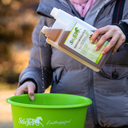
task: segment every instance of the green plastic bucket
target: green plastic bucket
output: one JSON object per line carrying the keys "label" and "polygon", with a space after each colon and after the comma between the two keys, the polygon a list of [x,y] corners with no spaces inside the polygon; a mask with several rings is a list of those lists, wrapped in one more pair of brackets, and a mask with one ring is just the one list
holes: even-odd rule
{"label": "green plastic bucket", "polygon": [[84,128],[87,110],[87,106],[91,104],[92,102],[90,99],[82,96],[66,94],[46,93],[40,93],[36,94],[35,95],[35,100],[33,101],[30,100],[28,96],[28,94],[19,95],[10,97],[7,100],[8,103],[11,104],[13,121],[13,127],[16,128]]}

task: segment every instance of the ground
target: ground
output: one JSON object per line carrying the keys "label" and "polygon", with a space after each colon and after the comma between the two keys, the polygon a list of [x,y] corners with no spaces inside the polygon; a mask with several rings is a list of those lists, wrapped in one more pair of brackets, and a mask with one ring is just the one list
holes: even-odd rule
{"label": "ground", "polygon": [[12,117],[11,109],[11,105],[6,102],[6,99],[9,97],[14,95],[15,89],[1,89],[0,92],[0,128],[13,128]]}
{"label": "ground", "polygon": [[[2,87],[2,89],[0,86],[0,128],[13,128],[12,114],[11,111],[11,105],[6,102],[6,99],[9,97],[13,96],[16,89],[16,86],[12,86],[14,87],[10,86],[8,87],[7,85],[6,87]],[[48,93],[49,91],[49,89],[48,89],[44,92]]]}

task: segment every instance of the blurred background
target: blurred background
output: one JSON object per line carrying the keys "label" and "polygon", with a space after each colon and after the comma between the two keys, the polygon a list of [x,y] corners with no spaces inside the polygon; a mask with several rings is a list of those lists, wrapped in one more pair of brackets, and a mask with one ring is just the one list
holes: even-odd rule
{"label": "blurred background", "polygon": [[0,128],[13,128],[11,110],[11,105],[7,103],[6,104],[6,99],[11,96],[13,96],[16,89],[19,75],[23,69],[27,66],[29,58],[30,51],[32,46],[31,35],[32,37],[32,32],[40,17],[36,12],[39,2],[39,0],[1,0],[0,3]]}

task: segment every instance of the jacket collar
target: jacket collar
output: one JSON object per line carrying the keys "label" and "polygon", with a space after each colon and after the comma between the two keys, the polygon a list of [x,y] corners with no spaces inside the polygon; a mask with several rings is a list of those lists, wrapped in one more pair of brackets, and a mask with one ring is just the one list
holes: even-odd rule
{"label": "jacket collar", "polygon": [[60,0],[41,0],[39,5],[37,9],[37,13],[40,15],[45,16],[52,18],[53,18],[50,14],[50,13],[54,6],[55,7],[59,9],[61,9],[70,14],[73,15],[73,12],[72,14],[71,10],[66,2],[65,0],[65,2]]}
{"label": "jacket collar", "polygon": [[[63,10],[68,13],[74,16],[74,14],[71,9],[67,2],[65,1],[67,0],[40,0],[40,3],[37,9],[37,13],[40,15],[50,17],[48,18],[53,18],[50,14],[51,10],[55,7],[59,9]],[[104,6],[111,2],[116,1],[114,0],[103,0],[106,2],[100,7],[99,11],[98,12],[102,9],[101,8],[103,8],[103,6]]]}

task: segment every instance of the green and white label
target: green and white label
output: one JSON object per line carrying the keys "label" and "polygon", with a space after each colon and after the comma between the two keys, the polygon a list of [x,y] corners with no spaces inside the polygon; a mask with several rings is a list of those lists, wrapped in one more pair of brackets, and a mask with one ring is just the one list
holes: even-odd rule
{"label": "green and white label", "polygon": [[[107,46],[108,42],[107,40],[104,44],[104,46],[103,44],[99,51],[95,51],[96,42],[92,44],[90,43],[90,39],[93,33],[93,32],[79,24],[80,23],[75,23],[75,24],[68,36],[65,41],[64,44],[80,54],[92,61],[97,64],[98,64],[103,55],[101,53],[102,50]],[[98,43],[98,40],[97,41]]]}

